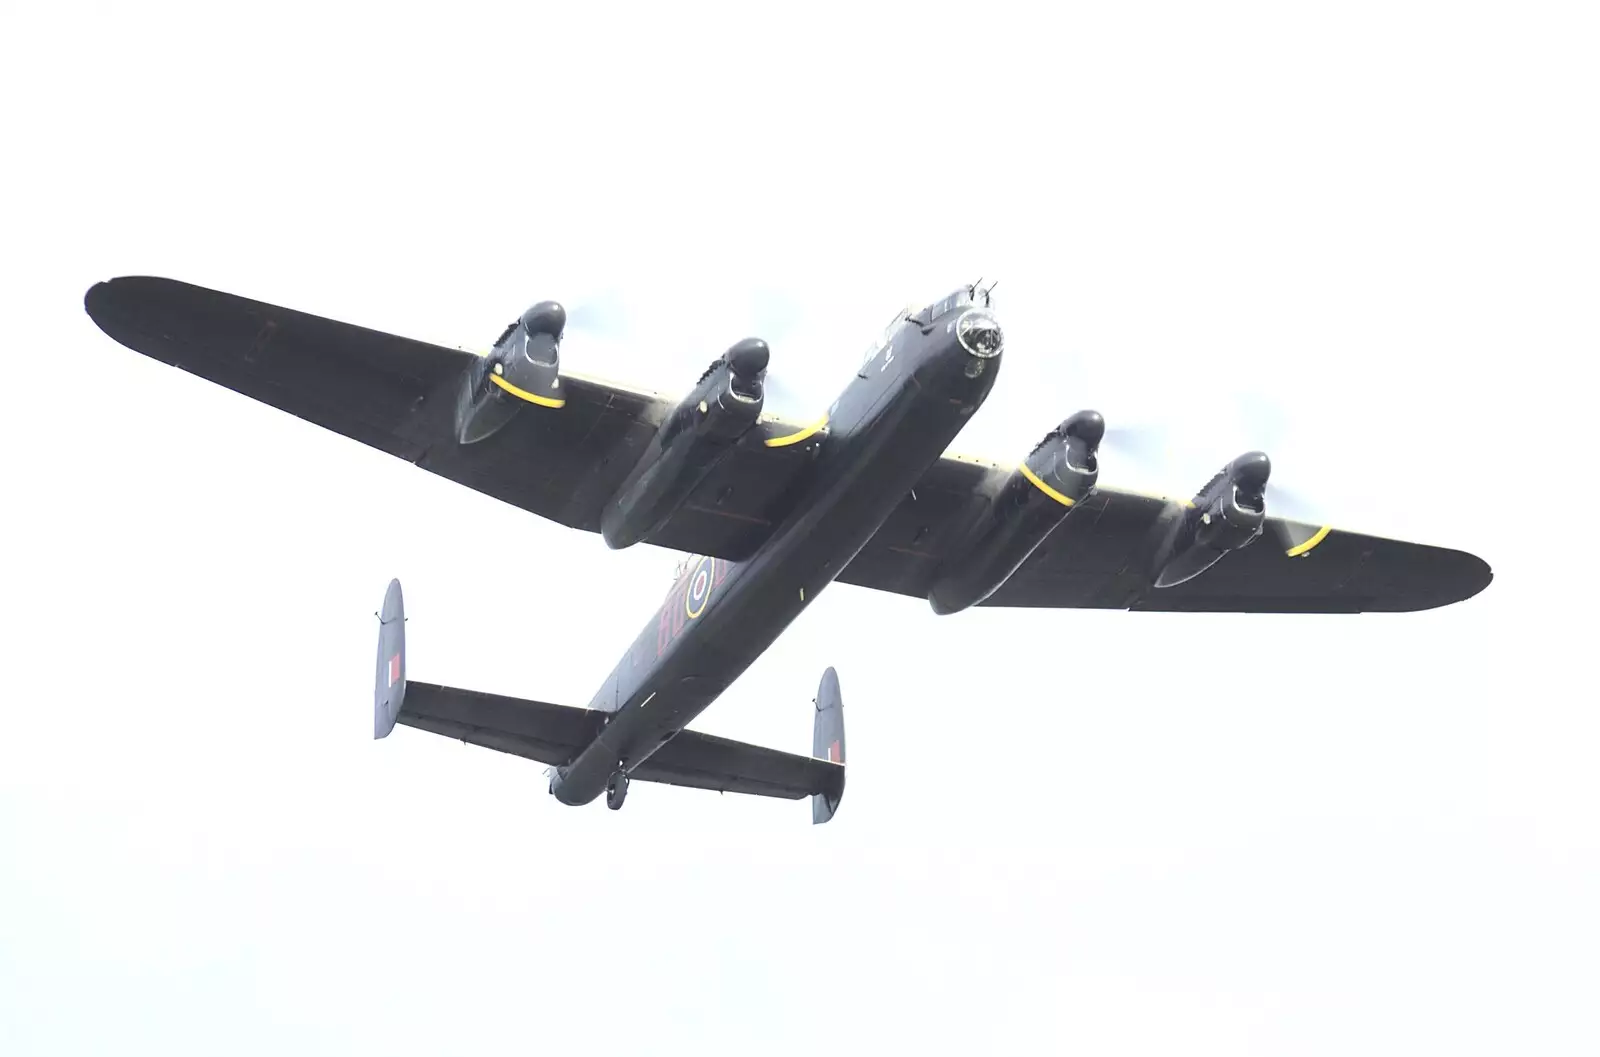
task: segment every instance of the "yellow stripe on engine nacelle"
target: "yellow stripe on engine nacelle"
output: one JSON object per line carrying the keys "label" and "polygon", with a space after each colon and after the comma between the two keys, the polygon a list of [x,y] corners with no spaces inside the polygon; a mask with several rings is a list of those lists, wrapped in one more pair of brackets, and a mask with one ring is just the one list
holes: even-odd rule
{"label": "yellow stripe on engine nacelle", "polygon": [[1308,553],[1324,540],[1331,530],[1331,526],[1323,526],[1311,537],[1305,541],[1287,550],[1286,555],[1290,557],[1302,556]]}
{"label": "yellow stripe on engine nacelle", "polygon": [[815,434],[826,426],[828,419],[826,415],[813,424],[794,433],[780,437],[770,438],[764,441],[765,446],[772,447],[788,446],[804,441]]}
{"label": "yellow stripe on engine nacelle", "polygon": [[1074,501],[1047,484],[1040,478],[1025,464],[1021,464],[1018,468],[1025,477],[1046,495],[1065,506],[1070,507],[1074,505]]}
{"label": "yellow stripe on engine nacelle", "polygon": [[490,374],[490,380],[505,391],[514,396],[537,405],[553,408],[560,408],[564,406],[566,399],[541,396],[522,389],[505,380],[502,376],[495,374]]}

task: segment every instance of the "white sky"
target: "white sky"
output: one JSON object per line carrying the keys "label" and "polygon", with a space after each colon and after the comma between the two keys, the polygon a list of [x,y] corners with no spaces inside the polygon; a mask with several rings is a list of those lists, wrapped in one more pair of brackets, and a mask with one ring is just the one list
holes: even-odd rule
{"label": "white sky", "polygon": [[[1091,1054],[1578,1054],[1600,1049],[1600,773],[1587,614],[1593,466],[1578,438],[1596,354],[1596,32],[1586,5],[1375,4],[1046,7],[803,5],[781,19],[758,6],[446,5],[415,16],[389,6],[5,5],[0,16],[7,383],[0,390],[8,475],[0,748],[0,1053],[27,1054],[1068,1052]],[[805,329],[774,349],[774,370],[823,408],[896,307],[996,276],[1009,349],[997,390],[957,448],[1010,462],[1071,410],[1096,405],[1115,423],[1163,420],[1182,451],[1154,469],[1105,461],[1104,480],[1185,493],[1250,444],[1270,444],[1279,481],[1315,498],[1341,526],[1470,549],[1492,562],[1498,579],[1479,599],[1430,614],[1355,619],[986,612],[936,619],[924,603],[832,587],[696,726],[777,747],[809,747],[811,693],[829,663],[842,674],[853,773],[839,818],[813,828],[806,805],[636,785],[623,812],[557,806],[538,766],[407,729],[370,740],[375,611],[390,576],[405,582],[413,677],[581,705],[655,608],[677,555],[643,548],[621,553],[136,355],[102,336],[81,309],[92,282],[128,273],[165,275],[444,344],[484,347],[532,300],[609,294],[635,309],[634,339],[569,341],[569,367],[680,392],[745,326],[758,284],[804,304]],[[1262,441],[1236,409],[1249,398],[1288,423]]]}

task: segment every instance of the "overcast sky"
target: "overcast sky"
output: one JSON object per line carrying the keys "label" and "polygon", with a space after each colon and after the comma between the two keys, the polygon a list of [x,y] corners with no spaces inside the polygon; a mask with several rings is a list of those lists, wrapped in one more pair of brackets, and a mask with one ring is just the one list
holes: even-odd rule
{"label": "overcast sky", "polygon": [[[1597,353],[1596,32],[1587,4],[1387,4],[1062,7],[804,4],[782,20],[754,6],[444,5],[419,18],[387,5],[7,5],[0,26],[7,474],[0,749],[0,1052],[30,1054],[1067,1052],[1089,1054],[1593,1054],[1600,1045],[1600,737],[1592,675],[1593,444],[1578,448]],[[833,664],[843,686],[853,770],[839,817],[813,828],[806,804],[637,785],[622,812],[554,803],[540,766],[409,729],[371,741],[376,610],[390,576],[405,583],[413,678],[582,705],[654,610],[679,556],[643,547],[620,552],[123,349],[83,314],[84,289],[116,274],[160,274],[447,345],[483,348],[533,300],[607,298],[630,309],[628,335],[574,335],[563,358],[570,368],[682,393],[775,295],[801,306],[773,361],[800,413],[824,409],[893,311],[979,277],[996,278],[1008,355],[995,391],[955,449],[1011,463],[1068,412],[1094,405],[1114,424],[1163,422],[1175,450],[1158,466],[1105,456],[1103,481],[1189,495],[1226,459],[1262,444],[1287,484],[1343,527],[1473,550],[1497,572],[1484,595],[1440,612],[1349,618],[986,611],[938,619],[919,601],[835,585],[698,722],[698,729],[804,752],[816,680]]]}

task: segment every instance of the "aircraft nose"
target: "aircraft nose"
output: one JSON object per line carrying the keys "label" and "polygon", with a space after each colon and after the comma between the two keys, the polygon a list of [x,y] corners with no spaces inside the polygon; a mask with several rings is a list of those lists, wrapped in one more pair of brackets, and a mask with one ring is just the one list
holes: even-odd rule
{"label": "aircraft nose", "polygon": [[1003,347],[1003,333],[999,324],[988,311],[975,309],[964,315],[959,321],[956,328],[957,337],[961,345],[969,354],[985,360],[1000,355]]}

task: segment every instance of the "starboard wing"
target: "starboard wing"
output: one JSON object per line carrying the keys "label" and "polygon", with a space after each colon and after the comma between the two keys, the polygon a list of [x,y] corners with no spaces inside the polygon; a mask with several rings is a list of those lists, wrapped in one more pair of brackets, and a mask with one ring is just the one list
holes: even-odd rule
{"label": "starboard wing", "polygon": [[[980,605],[1013,608],[1079,608],[1206,612],[1341,613],[1424,610],[1463,600],[1481,591],[1493,579],[1489,566],[1476,556],[1457,550],[1270,518],[1261,536],[1193,579],[1173,587],[1155,589],[1148,561],[1158,521],[1182,502],[1102,486],[1072,510],[1009,579]],[[943,562],[957,559],[958,544],[1009,476],[1007,469],[948,455],[931,468],[839,578],[842,582],[915,597],[926,597]]]}

